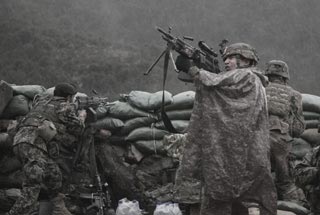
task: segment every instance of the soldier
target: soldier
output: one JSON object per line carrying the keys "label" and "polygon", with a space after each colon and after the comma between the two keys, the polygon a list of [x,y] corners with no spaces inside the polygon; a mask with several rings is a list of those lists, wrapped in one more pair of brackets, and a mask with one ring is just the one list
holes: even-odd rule
{"label": "soldier", "polygon": [[58,144],[59,136],[65,132],[80,133],[84,124],[76,116],[75,108],[71,103],[73,96],[76,92],[75,88],[71,85],[67,83],[62,83],[55,86],[54,95],[49,95],[37,96],[34,101],[32,110],[19,122],[17,133],[14,138],[13,148],[14,152],[20,160],[23,166],[23,170],[25,175],[25,180],[22,186],[22,197],[18,199],[7,214],[14,215],[27,214],[28,212],[38,200],[40,190],[44,187],[52,205],[52,215],[72,215],[66,208],[64,204],[63,196],[60,192],[62,184],[62,174],[56,162],[52,159],[58,152]]}
{"label": "soldier", "polygon": [[319,215],[320,213],[320,173],[319,169],[320,165],[320,158],[319,154],[320,150],[320,146],[316,146],[311,152],[307,153],[303,159],[303,161],[299,163],[295,166],[295,174],[296,184],[305,191],[306,196],[311,208],[311,213],[312,211],[314,215]]}
{"label": "soldier", "polygon": [[194,79],[196,90],[195,103],[190,121],[186,143],[183,156],[176,180],[176,189],[180,189],[197,177],[194,173],[200,170],[202,178],[204,190],[201,206],[201,215],[209,215],[248,214],[248,210],[242,205],[243,201],[255,202],[260,204],[260,215],[276,215],[276,192],[271,176],[269,154],[270,147],[268,141],[269,137],[265,87],[267,83],[266,77],[255,67],[258,61],[258,57],[255,50],[250,45],[243,43],[235,43],[226,48],[223,55],[226,71],[217,74],[206,71],[193,66],[193,62],[182,56],[178,57],[176,63],[179,70],[188,72]]}
{"label": "soldier", "polygon": [[303,192],[295,186],[293,176],[290,176],[288,162],[288,158],[291,148],[290,142],[293,140],[293,137],[299,137],[304,130],[304,124],[302,112],[302,98],[301,94],[293,89],[288,85],[289,75],[289,68],[285,62],[278,60],[272,60],[267,63],[265,74],[269,79],[270,83],[266,88],[268,106],[269,120],[271,155],[271,163],[275,172],[276,180],[276,185],[278,192],[278,199],[299,202],[304,200]]}

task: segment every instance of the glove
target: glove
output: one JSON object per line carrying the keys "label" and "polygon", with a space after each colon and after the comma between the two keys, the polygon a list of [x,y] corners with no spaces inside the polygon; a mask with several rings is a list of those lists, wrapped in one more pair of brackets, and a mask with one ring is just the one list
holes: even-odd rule
{"label": "glove", "polygon": [[189,67],[188,74],[193,77],[194,77],[199,74],[200,70],[198,67],[194,66],[193,65],[190,69]]}
{"label": "glove", "polygon": [[177,68],[179,71],[188,72],[189,69],[194,65],[193,62],[193,61],[186,57],[182,55],[179,55],[176,59],[175,63]]}

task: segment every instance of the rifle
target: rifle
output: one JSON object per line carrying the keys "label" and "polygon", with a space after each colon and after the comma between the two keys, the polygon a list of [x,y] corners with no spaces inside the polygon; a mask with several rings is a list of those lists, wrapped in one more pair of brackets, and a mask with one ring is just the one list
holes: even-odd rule
{"label": "rifle", "polygon": [[216,58],[217,58],[218,54],[210,47],[203,41],[198,42],[198,49],[192,46],[183,40],[193,40],[193,38],[185,36],[182,39],[171,34],[171,29],[167,32],[159,27],[155,27],[162,35],[163,40],[167,41],[167,47],[156,60],[143,75],[148,75],[161,58],[165,55],[165,60],[164,71],[168,71],[167,70],[169,58],[172,61],[175,71],[179,73],[178,78],[179,79],[186,82],[193,82],[193,79],[189,75],[185,73],[181,73],[177,69],[172,55],[171,50],[173,50],[186,57],[192,60],[195,64],[198,67],[214,73],[220,73],[219,62]]}
{"label": "rifle", "polygon": [[[94,143],[94,139],[93,134],[91,140],[90,154],[90,158],[94,172],[95,172],[96,192],[91,194],[91,198],[92,204],[86,209],[96,208],[97,210],[97,215],[115,215],[115,211],[114,210],[111,206],[111,201],[109,193],[107,187],[108,189],[108,185],[109,184],[105,183],[102,186],[100,175],[97,167],[95,150]],[[81,193],[80,196],[81,198]]]}
{"label": "rifle", "polygon": [[112,209],[111,205],[111,201],[109,193],[107,189],[108,189],[108,185],[106,182],[103,186],[101,183],[100,177],[98,174],[96,180],[100,181],[100,183],[98,183],[97,190],[97,192],[93,193],[80,193],[79,197],[83,199],[86,199],[91,200],[91,205],[90,205],[85,209],[88,211],[92,209],[94,209],[98,212],[95,214],[100,215],[115,215],[115,213],[114,209]]}

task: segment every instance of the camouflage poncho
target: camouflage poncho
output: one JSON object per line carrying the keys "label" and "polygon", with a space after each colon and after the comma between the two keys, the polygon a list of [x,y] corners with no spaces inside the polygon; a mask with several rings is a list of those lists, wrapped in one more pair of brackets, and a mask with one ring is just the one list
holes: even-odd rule
{"label": "camouflage poncho", "polygon": [[194,107],[188,130],[187,140],[181,165],[177,179],[177,186],[185,180],[195,177],[194,173],[201,170],[205,191],[212,199],[219,200],[228,201],[239,198],[254,200],[263,205],[269,212],[276,210],[276,201],[275,188],[271,177],[269,156],[268,126],[268,122],[265,90],[262,83],[266,81],[257,69],[253,68],[239,69],[216,74],[201,70],[195,78],[196,92]]}

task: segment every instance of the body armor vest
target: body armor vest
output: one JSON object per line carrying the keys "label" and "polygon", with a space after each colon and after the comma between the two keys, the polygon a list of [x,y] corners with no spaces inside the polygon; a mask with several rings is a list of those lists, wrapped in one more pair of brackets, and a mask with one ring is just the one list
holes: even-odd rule
{"label": "body armor vest", "polygon": [[292,88],[286,85],[279,84],[275,83],[270,83],[266,89],[268,108],[269,115],[277,116],[285,120],[287,120],[289,116],[290,112],[290,101],[292,93],[291,94]]}

